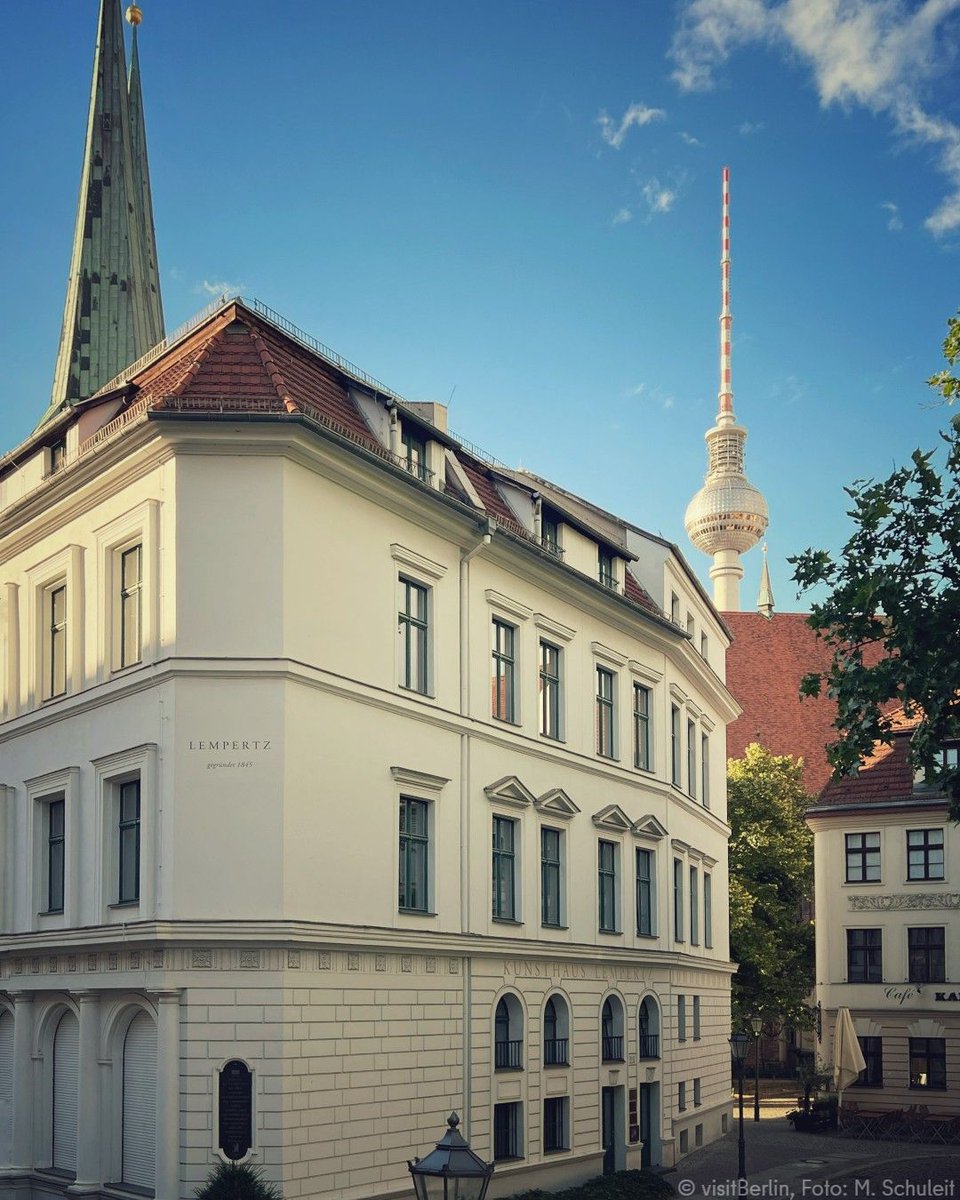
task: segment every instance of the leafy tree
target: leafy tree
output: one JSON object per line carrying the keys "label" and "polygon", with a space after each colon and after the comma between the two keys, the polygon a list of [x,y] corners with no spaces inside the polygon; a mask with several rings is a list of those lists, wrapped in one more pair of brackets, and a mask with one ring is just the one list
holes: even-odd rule
{"label": "leafy tree", "polygon": [[747,746],[743,758],[728,761],[728,816],[732,831],[729,845],[731,958],[740,964],[733,981],[733,1008],[735,1025],[754,1015],[802,1029],[811,1022],[804,1002],[814,982],[814,937],[812,923],[802,915],[813,890],[813,838],[803,819],[810,799],[802,784],[802,763],[790,756],[775,756],[757,743]]}
{"label": "leafy tree", "polygon": [[281,1191],[278,1187],[263,1180],[261,1168],[239,1163],[228,1163],[220,1161],[213,1169],[203,1187],[195,1191],[196,1200],[283,1200]]}
{"label": "leafy tree", "polygon": [[[951,796],[951,817],[960,821],[960,770],[944,768],[937,755],[945,742],[960,738],[960,415],[956,415],[941,435],[946,451],[942,471],[935,465],[935,452],[915,450],[909,462],[881,482],[857,480],[846,490],[854,505],[848,514],[856,528],[837,558],[813,548],[790,560],[802,590],[823,583],[830,589],[826,600],[812,605],[809,623],[833,650],[829,670],[804,677],[800,692],[816,696],[824,689],[837,702],[837,740],[826,749],[837,776],[856,770],[876,742],[891,743],[893,714],[897,707],[919,722],[911,744],[913,763],[930,781],[938,780]],[[960,355],[960,318],[950,318],[944,352],[948,367],[927,381],[948,404],[960,399],[960,380],[952,372]]]}

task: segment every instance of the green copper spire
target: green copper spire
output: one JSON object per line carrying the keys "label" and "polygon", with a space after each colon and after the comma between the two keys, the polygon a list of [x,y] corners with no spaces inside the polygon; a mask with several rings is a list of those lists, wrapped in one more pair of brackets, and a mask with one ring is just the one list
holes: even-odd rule
{"label": "green copper spire", "polygon": [[51,403],[40,424],[73,403],[88,398],[164,336],[142,110],[136,28],[142,16],[135,4],[127,13],[134,30],[133,63],[127,78],[121,0],[100,0],[99,23],[79,201],[62,329]]}

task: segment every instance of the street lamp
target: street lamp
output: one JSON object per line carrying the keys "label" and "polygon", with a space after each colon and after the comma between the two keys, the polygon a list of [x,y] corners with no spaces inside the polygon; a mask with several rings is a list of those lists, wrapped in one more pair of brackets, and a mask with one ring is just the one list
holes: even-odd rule
{"label": "street lamp", "polygon": [[733,1060],[737,1068],[739,1100],[738,1171],[738,1179],[746,1179],[745,1160],[743,1089],[743,1082],[744,1064],[749,1038],[745,1032],[740,1031],[732,1035],[729,1039]]}
{"label": "street lamp", "polygon": [[416,1158],[408,1164],[417,1200],[483,1200],[495,1166],[486,1163],[475,1154],[458,1130],[459,1116],[454,1111],[447,1120],[448,1129],[433,1151],[422,1159]]}
{"label": "street lamp", "polygon": [[757,1014],[748,1019],[754,1036],[755,1058],[755,1086],[754,1109],[754,1121],[760,1121],[760,1101],[759,1097],[760,1075],[760,1045],[759,1040],[763,1026],[763,1019]]}

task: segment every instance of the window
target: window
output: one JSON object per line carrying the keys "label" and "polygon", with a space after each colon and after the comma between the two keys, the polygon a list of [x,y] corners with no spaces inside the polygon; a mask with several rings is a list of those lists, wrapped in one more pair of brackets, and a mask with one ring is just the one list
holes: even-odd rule
{"label": "window", "polygon": [[47,650],[47,672],[45,684],[45,698],[52,698],[65,694],[67,685],[67,591],[65,583],[53,588],[47,593],[46,606],[48,621]]}
{"label": "window", "polygon": [[909,1042],[909,1066],[910,1088],[946,1089],[946,1069],[945,1038],[916,1038],[910,1037]]}
{"label": "window", "polygon": [[598,551],[598,577],[601,584],[611,589],[617,589],[617,582],[615,572],[615,563],[614,556],[605,549],[601,548]]}
{"label": "window", "polygon": [[944,880],[944,835],[942,829],[907,830],[907,855],[908,865],[907,876],[908,880]]}
{"label": "window", "polygon": [[652,936],[655,931],[655,860],[653,851],[639,848],[636,851],[636,917],[638,934]]}
{"label": "window", "polygon": [[678,705],[671,705],[671,781],[674,785],[679,787],[681,783],[680,713]]}
{"label": "window", "polygon": [[676,593],[672,592],[670,602],[670,618],[673,623],[679,625],[680,623],[680,600]]}
{"label": "window", "polygon": [[679,1150],[681,1154],[686,1154],[689,1149],[689,1129],[681,1129],[679,1135]]}
{"label": "window", "polygon": [[882,931],[878,929],[847,929],[847,972],[848,982],[862,982],[871,983],[882,982]]}
{"label": "window", "polygon": [[568,1097],[551,1097],[544,1100],[543,1121],[543,1148],[545,1153],[561,1151],[569,1149],[568,1122]]}
{"label": "window", "polygon": [[686,996],[682,994],[677,996],[677,1036],[679,1041],[685,1041],[687,1037],[686,1018]]}
{"label": "window", "polygon": [[522,1070],[523,1059],[522,1010],[516,996],[509,995],[501,997],[496,1007],[494,1026],[495,1070]]}
{"label": "window", "polygon": [[406,911],[425,912],[429,910],[428,892],[429,876],[428,864],[429,854],[429,804],[425,801],[401,796],[399,815],[399,908]]}
{"label": "window", "polygon": [[860,1073],[852,1086],[883,1087],[882,1038],[873,1036],[866,1036],[857,1038],[865,1061],[865,1068]]}
{"label": "window", "polygon": [[673,896],[674,902],[674,931],[675,941],[684,942],[684,909],[683,886],[683,875],[684,865],[681,859],[675,857],[674,862]]}
{"label": "window", "polygon": [[401,576],[401,606],[398,616],[398,628],[401,644],[401,686],[423,694],[428,693],[428,637],[429,633],[428,616],[428,588]]}
{"label": "window", "polygon": [[141,804],[140,779],[125,781],[119,785],[119,864],[118,903],[136,903],[140,897]]}
{"label": "window", "polygon": [[568,1065],[569,1061],[568,1054],[568,1019],[567,1006],[561,997],[550,997],[547,1001],[544,1012],[544,1033],[543,1060],[545,1066]]}
{"label": "window", "polygon": [[600,840],[598,846],[599,929],[604,932],[619,932],[617,904],[617,844],[608,841]]}
{"label": "window", "polygon": [[692,865],[689,869],[689,904],[690,926],[690,941],[693,946],[699,944],[699,869]]}
{"label": "window", "polygon": [[706,633],[701,633],[700,644],[700,653],[702,658],[706,661],[708,661],[709,655],[709,650],[708,637]]}
{"label": "window", "polygon": [[698,1077],[693,1080],[693,1100],[694,1106],[700,1106],[702,1102],[701,1079]]}
{"label": "window", "polygon": [[650,712],[651,693],[650,689],[640,684],[634,684],[634,764],[638,769],[651,770],[651,745]]}
{"label": "window", "polygon": [[54,443],[50,447],[50,474],[54,473],[62,469],[66,462],[67,448],[66,439],[61,439]]}
{"label": "window", "polygon": [[704,896],[704,946],[711,949],[713,945],[712,936],[712,877],[709,873],[704,872],[703,880]]}
{"label": "window", "polygon": [[119,552],[119,614],[120,618],[119,639],[119,664],[121,669],[140,662],[142,655],[142,546],[138,544]]}
{"label": "window", "polygon": [[403,463],[407,471],[424,482],[428,481],[430,473],[427,468],[426,461],[427,454],[426,441],[419,433],[404,422],[402,426],[401,436],[402,454]]}
{"label": "window", "polygon": [[701,1040],[701,997],[694,994],[692,1003],[693,1040]]}
{"label": "window", "polygon": [[559,522],[556,517],[543,512],[541,523],[541,543],[544,549],[558,557],[562,554],[559,533]]}
{"label": "window", "polygon": [[522,1158],[521,1123],[521,1104],[516,1102],[498,1104],[494,1105],[494,1162]]}
{"label": "window", "polygon": [[615,758],[615,673],[605,668],[598,666],[596,671],[597,683],[596,710],[597,738],[597,753],[602,756]]}
{"label": "window", "polygon": [[709,737],[704,732],[701,736],[701,797],[704,808],[710,809],[710,792],[709,783],[710,779],[709,766]]}
{"label": "window", "polygon": [[688,612],[686,618],[686,631],[692,642],[695,632],[695,623],[694,616]]}
{"label": "window", "polygon": [[927,928],[908,928],[908,947],[909,981],[916,983],[944,982],[946,978],[945,973],[945,927],[929,927]]}
{"label": "window", "polygon": [[540,735],[559,741],[561,735],[560,710],[560,662],[561,652],[559,648],[546,641],[540,641],[539,685],[540,699]]}
{"label": "window", "polygon": [[58,913],[64,910],[65,853],[65,805],[64,798],[52,800],[45,804],[46,832],[47,851],[46,856],[46,912],[51,913]]}
{"label": "window", "polygon": [[516,718],[515,687],[516,671],[515,648],[515,627],[495,618],[493,622],[492,681],[492,717],[505,721],[514,722]]}
{"label": "window", "polygon": [[849,834],[845,834],[846,862],[846,882],[880,882],[880,832]]}
{"label": "window", "polygon": [[493,816],[492,856],[492,914],[494,918],[504,920],[516,920],[516,852],[515,845],[516,821],[499,816]]}
{"label": "window", "polygon": [[696,726],[694,721],[688,719],[687,724],[687,791],[692,798],[696,798],[697,773],[696,758]]}
{"label": "window", "polygon": [[79,1101],[78,1085],[79,1023],[74,1013],[68,1010],[59,1018],[53,1038],[52,1105],[52,1137],[51,1156],[53,1169],[75,1175],[77,1164],[77,1124]]}
{"label": "window", "polygon": [[148,1013],[140,1011],[129,1024],[124,1041],[122,1079],[122,1182],[153,1195],[156,1182],[156,1157],[157,1029]]}
{"label": "window", "polygon": [[561,927],[563,918],[562,907],[562,831],[544,826],[541,830],[541,923],[545,926]]}
{"label": "window", "polygon": [[685,1081],[678,1082],[678,1111],[685,1111],[686,1107],[686,1085]]}
{"label": "window", "polygon": [[604,1002],[601,1014],[601,1054],[603,1062],[618,1061],[624,1061],[622,1008],[618,999],[614,998],[607,998]]}
{"label": "window", "polygon": [[639,1031],[639,1042],[638,1053],[640,1058],[659,1058],[658,1014],[653,1001],[646,998],[640,1004],[638,1021]]}

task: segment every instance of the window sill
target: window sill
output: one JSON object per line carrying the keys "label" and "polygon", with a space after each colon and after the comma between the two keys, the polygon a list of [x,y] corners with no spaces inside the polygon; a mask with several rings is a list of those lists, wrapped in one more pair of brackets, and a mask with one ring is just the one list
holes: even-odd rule
{"label": "window sill", "polygon": [[545,732],[541,730],[539,732],[539,736],[545,740],[553,742],[557,744],[565,744],[565,740],[562,736]]}
{"label": "window sill", "polygon": [[552,1147],[550,1148],[544,1147],[544,1155],[558,1155],[570,1152],[571,1147]]}
{"label": "window sill", "polygon": [[494,713],[491,714],[491,719],[499,724],[508,726],[519,729],[522,728],[522,722],[512,717],[502,717]]}
{"label": "window sill", "polygon": [[541,922],[541,928],[549,930],[562,931],[569,931],[569,926],[561,924],[548,922]]}
{"label": "window sill", "polygon": [[858,881],[845,879],[843,882],[842,886],[849,887],[879,887],[883,886],[883,881],[881,880]]}
{"label": "window sill", "polygon": [[604,761],[614,763],[619,762],[619,757],[615,754],[606,754],[598,750],[597,752],[597,757],[603,759]]}
{"label": "window sill", "polygon": [[636,936],[648,939],[652,941],[658,940],[659,934],[655,932],[636,930]]}
{"label": "window sill", "polygon": [[418,909],[399,907],[398,914],[407,916],[435,918],[437,916],[437,912],[422,909]]}
{"label": "window sill", "polygon": [[524,1161],[524,1156],[520,1155],[513,1155],[515,1156],[503,1157],[494,1159],[495,1164],[520,1162]]}
{"label": "window sill", "polygon": [[492,915],[491,920],[495,923],[522,927],[524,923],[523,921],[515,918]]}
{"label": "window sill", "polygon": [[622,1058],[601,1059],[601,1065],[615,1065],[624,1064],[626,1060]]}
{"label": "window sill", "polygon": [[495,1067],[494,1070],[496,1075],[504,1074],[521,1073],[524,1069],[522,1065],[517,1066],[511,1066]]}
{"label": "window sill", "polygon": [[543,1064],[543,1070],[564,1069],[569,1069],[570,1064],[567,1060],[566,1062],[546,1063]]}
{"label": "window sill", "polygon": [[599,928],[597,933],[607,936],[623,936],[623,931],[619,929],[609,929]]}
{"label": "window sill", "polygon": [[435,699],[435,695],[433,693],[416,688],[401,684],[397,684],[401,691],[414,696],[420,696],[429,699]]}
{"label": "window sill", "polygon": [[120,901],[112,903],[107,906],[109,910],[124,908],[138,908],[140,904],[140,898],[126,901]]}
{"label": "window sill", "polygon": [[37,917],[40,918],[63,916],[65,911],[62,907],[58,909],[51,909],[38,911]]}
{"label": "window sill", "polygon": [[927,876],[929,877],[907,879],[903,881],[903,886],[907,886],[914,884],[945,883],[946,879],[945,876]]}
{"label": "window sill", "polygon": [[103,1186],[109,1193],[123,1196],[154,1197],[156,1193],[153,1189],[144,1188],[138,1185],[126,1183],[108,1183]]}

